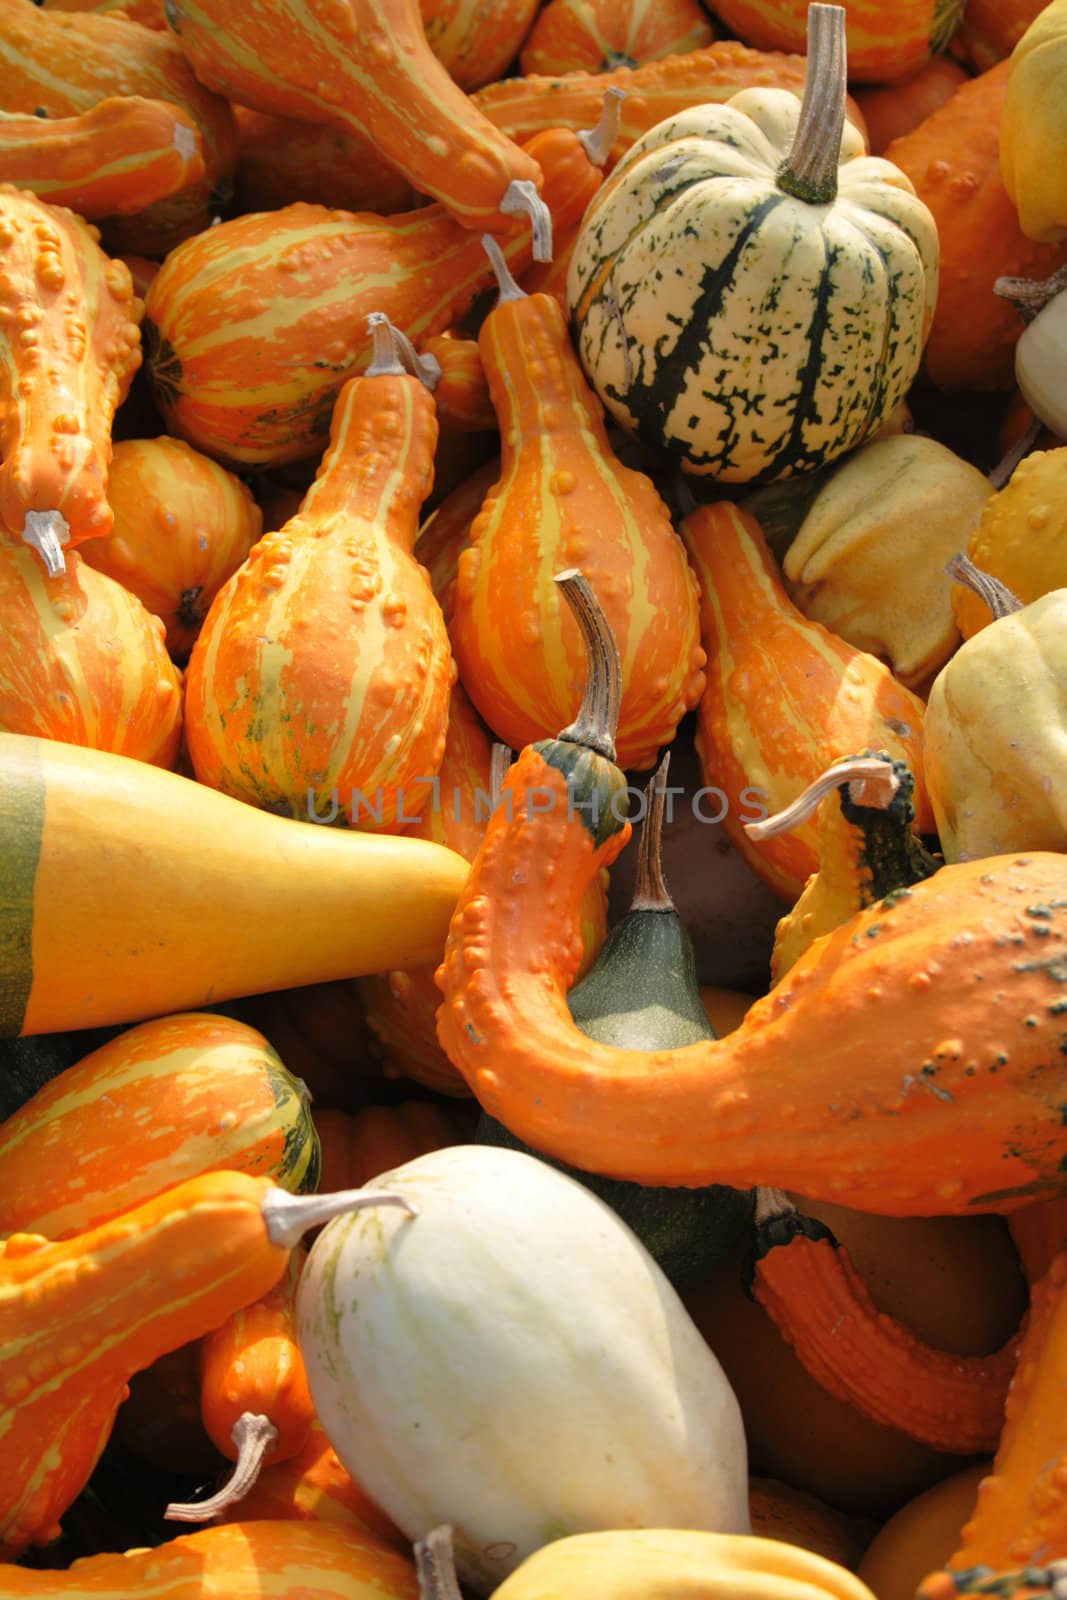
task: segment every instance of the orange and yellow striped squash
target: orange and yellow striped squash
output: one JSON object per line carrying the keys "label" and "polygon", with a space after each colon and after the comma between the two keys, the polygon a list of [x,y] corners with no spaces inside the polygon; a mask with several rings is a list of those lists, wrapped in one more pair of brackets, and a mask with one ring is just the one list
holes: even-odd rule
{"label": "orange and yellow striped squash", "polygon": [[227,193],[237,154],[236,130],[230,105],[201,84],[171,37],[118,15],[41,10],[32,0],[0,0],[0,109],[33,115],[40,107],[52,118],[85,112],[102,99],[130,95],[169,102],[187,114],[198,127],[203,141],[204,172],[200,180],[128,218],[111,217],[107,224],[108,248],[157,255],[209,224]]}
{"label": "orange and yellow striped squash", "polygon": [[410,182],[367,141],[327,124],[310,123],[234,106],[239,148],[234,180],[233,215],[277,209],[301,201],[355,212],[368,211],[384,215],[412,209],[418,200]]}
{"label": "orange and yellow striped squash", "polygon": [[[965,0],[898,0],[890,7],[878,0],[850,0],[847,9],[847,48],[850,80],[883,83],[911,74],[947,47],[963,16]],[[748,45],[764,50],[798,51],[804,48],[807,25],[807,0],[715,0],[715,13],[726,26]]]}
{"label": "orange and yellow striped squash", "polygon": [[490,490],[500,478],[500,461],[495,456],[462,480],[442,501],[421,527],[415,550],[417,558],[426,568],[446,620],[450,625],[455,595],[455,586],[460,556],[470,543],[470,530]]}
{"label": "orange and yellow striped squash", "polygon": [[755,872],[788,903],[794,902],[819,864],[818,821],[813,817],[788,833],[758,842],[750,841],[743,824],[755,820],[757,799],[773,814],[789,804],[832,763],[870,748],[903,760],[915,777],[916,832],[933,833],[933,819],[922,776],[923,703],[895,679],[883,662],[843,641],[793,607],[756,519],[728,501],[700,506],[683,520],[681,532],[700,584],[702,637],[707,654],[706,687],[700,703],[697,742],[706,783],[725,795],[724,831]]}
{"label": "orange and yellow striped squash", "polygon": [[616,0],[550,0],[537,17],[519,59],[523,74],[560,74],[578,71],[599,72],[622,66],[631,68],[669,56],[682,56],[708,45],[716,38],[716,27],[697,0]]}
{"label": "orange and yellow striped squash", "polygon": [[234,1310],[266,1293],[285,1271],[290,1251],[272,1241],[261,1206],[273,1187],[268,1180],[233,1171],[204,1174],[69,1240],[52,1243],[38,1234],[18,1233],[7,1238],[0,1259],[0,1426],[5,1442],[5,1471],[0,1477],[0,1554],[11,1561],[30,1545],[48,1543],[60,1533],[58,1520],[85,1485],[106,1442],[130,1376],[162,1354],[210,1331]]}
{"label": "orange and yellow striped squash", "polygon": [[155,439],[123,440],[114,445],[108,481],[108,499],[115,518],[109,536],[87,543],[82,552],[87,563],[124,585],[165,626],[167,649],[177,661],[186,661],[215,594],[245,559],[262,534],[262,514],[248,487],[236,476],[184,442],[165,435]]}
{"label": "orange and yellow striped squash", "polygon": [[[389,219],[297,203],[272,213],[234,218],[173,250],[150,289],[145,308],[144,341],[156,399],[170,431],[224,461],[270,465],[316,456],[325,446],[333,407],[343,383],[363,370],[371,357],[364,319],[379,309],[415,344],[458,323],[493,279],[479,236],[460,226],[437,204]],[[602,178],[572,133],[553,130],[529,142],[545,172],[544,197],[557,232],[576,224]],[[505,242],[505,253],[514,270],[522,270],[532,257],[530,232]]]}
{"label": "orange and yellow striped squash", "polygon": [[345,385],[337,402],[329,449],[298,514],[275,533],[266,535],[215,598],[190,659],[186,689],[186,742],[198,780],[227,794],[311,822],[343,817],[350,826],[395,832],[418,818],[443,758],[450,688],[456,674],[444,620],[422,568],[413,556],[420,507],[430,488],[437,429],[433,399],[421,380],[404,371],[397,357],[376,358],[374,366]]}
{"label": "orange and yellow striped squash", "polygon": [[493,408],[477,340],[466,337],[456,329],[443,332],[420,341],[419,355],[433,357],[440,369],[440,375],[434,384],[433,391],[440,432],[494,432],[497,426],[496,414]]}
{"label": "orange and yellow striped squash", "polygon": [[118,13],[123,19],[133,21],[166,33],[168,26],[165,8],[165,0],[41,0],[42,9],[78,13],[92,12],[105,14]]}
{"label": "orange and yellow striped squash", "polygon": [[100,250],[98,230],[65,208],[50,206],[28,191],[0,184],[0,528],[35,547],[49,573],[63,572],[63,548],[109,532],[113,517],[106,498],[112,418],[142,360],[137,315],[129,269]]}
{"label": "orange and yellow striped squash", "polygon": [[280,1187],[295,1192],[316,1190],[320,1172],[320,1151],[305,1085],[290,1074],[262,1034],[241,1022],[207,1013],[184,1013],[147,1021],[123,1033],[50,1081],[0,1127],[0,1236],[29,1232],[60,1240],[98,1225],[205,1171],[228,1169],[269,1178]]}
{"label": "orange and yellow striped squash", "polygon": [[49,204],[67,206],[89,220],[115,213],[136,213],[201,181],[205,170],[202,136],[187,110],[163,101],[132,96],[107,98],[77,115],[55,118],[0,111],[0,180],[32,191]]}
{"label": "orange and yellow striped squash", "polygon": [[420,0],[421,17],[427,41],[433,53],[460,87],[469,92],[503,77],[514,62],[537,14],[539,0]]}
{"label": "orange and yellow striped squash", "polygon": [[579,565],[601,597],[621,653],[623,693],[617,744],[622,767],[648,768],[704,690],[704,652],[700,644],[696,585],[666,507],[648,477],[623,465],[608,442],[602,405],[585,380],[559,303],[549,295],[528,295],[507,284],[479,333],[479,347],[502,434],[501,475],[471,528],[471,545],[460,557],[450,629],[463,686],[497,737],[514,747],[548,735],[571,719],[581,699],[586,663],[581,634],[553,582],[554,573]]}
{"label": "orange and yellow striped squash", "polygon": [[47,576],[36,553],[5,538],[0,527],[0,731],[63,741],[170,768],[177,761],[182,727],[182,677],[166,652],[162,624],[121,584],[92,568],[74,551],[56,577]]}
{"label": "orange and yellow striped squash", "polygon": [[238,11],[223,0],[170,0],[169,18],[176,38],[199,80],[228,99],[269,113],[333,125],[370,141],[418,190],[439,200],[462,227],[512,233],[523,223],[506,214],[515,182],[541,188],[539,163],[480,114],[428,46],[417,0],[272,0],[245,0]]}

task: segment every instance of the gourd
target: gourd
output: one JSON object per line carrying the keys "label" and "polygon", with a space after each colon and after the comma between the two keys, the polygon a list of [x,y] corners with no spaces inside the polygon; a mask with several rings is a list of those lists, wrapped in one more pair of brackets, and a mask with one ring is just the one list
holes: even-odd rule
{"label": "gourd", "polygon": [[420,1157],[382,1177],[390,1193],[406,1197],[418,1213],[397,1231],[392,1210],[375,1214],[368,1229],[327,1227],[313,1245],[298,1291],[298,1331],[316,1411],[347,1468],[409,1537],[421,1537],[445,1519],[460,1529],[459,1574],[478,1593],[486,1593],[538,1546],[567,1533],[599,1527],[672,1524],[741,1534],[749,1530],[744,1434],[733,1394],[670,1285],[629,1230],[587,1190],[545,1164],[517,1151],[458,1145]]}
{"label": "gourd", "polygon": [[489,394],[477,341],[456,330],[447,330],[441,334],[431,336],[420,342],[419,355],[432,358],[441,369],[433,390],[438,420],[442,434],[453,432],[495,432],[497,424]]}
{"label": "gourd", "polygon": [[1010,54],[1026,30],[1049,0],[968,0],[962,23],[950,44],[951,54],[979,73],[984,73]]}
{"label": "gourd", "polygon": [[856,88],[855,98],[866,124],[870,154],[881,156],[893,139],[908,133],[948,99],[960,85],[968,81],[969,75],[963,67],[947,56],[938,56],[917,72],[892,83]]}
{"label": "gourd", "polygon": [[372,1104],[353,1114],[335,1110],[317,1111],[314,1121],[323,1146],[323,1189],[328,1190],[358,1187],[385,1171],[432,1150],[463,1142],[472,1125],[470,1119],[458,1117],[451,1108],[431,1099],[409,1099],[390,1106]]}
{"label": "gourd", "polygon": [[[0,1261],[0,1421],[5,1435],[8,1467],[0,1489],[0,1550],[12,1561],[31,1543],[45,1543],[59,1535],[58,1519],[85,1485],[105,1443],[130,1376],[165,1352],[207,1332],[235,1310],[265,1293],[285,1271],[290,1251],[305,1230],[346,1206],[369,1204],[368,1191],[325,1197],[293,1197],[266,1180],[233,1171],[201,1175],[70,1240],[53,1243],[36,1234],[18,1233],[7,1238]],[[391,1196],[384,1204],[407,1204]]]}
{"label": "gourd", "polygon": [[140,362],[140,341],[130,274],[124,264],[109,259],[99,247],[99,231],[64,208],[49,206],[29,192],[0,184],[0,263],[3,269],[0,333],[0,524],[10,538],[32,545],[51,576],[64,571],[63,548],[109,531],[113,519],[105,497],[112,419]]}
{"label": "gourd", "polygon": [[[1017,465],[1009,481],[985,502],[980,520],[967,541],[966,554],[975,567],[1008,588],[1025,605],[1058,588],[1067,587],[1067,499],[1067,446],[1033,452]],[[959,580],[952,589],[953,612],[965,641],[990,625],[994,617],[985,598]]]}
{"label": "gourd", "polygon": [[749,1475],[749,1499],[753,1533],[810,1551],[854,1571],[871,1535],[871,1528],[865,1519],[852,1516],[826,1504],[817,1497],[770,1478]]}
{"label": "gourd", "polygon": [[1067,338],[1067,267],[1062,267],[1042,284],[1008,278],[996,280],[995,291],[1013,302],[1022,316],[1025,324],[1015,348],[1015,376],[1022,396],[1037,420],[1060,438],[1067,436],[1067,390],[1062,375],[1064,345]]}
{"label": "gourd", "polygon": [[214,595],[247,556],[262,533],[262,514],[245,483],[182,441],[163,436],[155,439],[123,440],[114,445],[108,483],[108,497],[115,519],[109,536],[87,543],[83,553],[89,564],[120,582],[165,624],[168,650],[177,661],[186,661]]}
{"label": "gourd", "polygon": [[[493,277],[481,240],[435,204],[391,219],[295,203],[267,214],[232,218],[171,252],[148,293],[144,326],[146,358],[156,400],[170,430],[222,461],[275,465],[322,454],[333,409],[340,387],[369,363],[365,316],[379,308],[415,344],[458,323]],[[602,177],[572,133],[552,129],[529,143],[545,173],[544,199],[557,232],[577,221]],[[506,257],[517,270],[530,260],[535,241],[530,230],[504,243]],[[263,306],[271,312],[264,327]]]}
{"label": "gourd", "polygon": [[[888,10],[876,0],[848,0],[848,47],[851,77],[857,81],[883,83],[908,76],[946,48],[964,16],[965,0],[916,0]],[[717,0],[717,13],[730,30],[750,45],[769,50],[802,50],[808,6],[804,0]]]}
{"label": "gourd", "polygon": [[262,1031],[272,1042],[292,1072],[306,1082],[318,1112],[319,1106],[357,1107],[375,1095],[382,1075],[371,1053],[371,1040],[354,978],[284,988],[247,997],[239,1002],[239,1013],[246,1022]]}
{"label": "gourd", "polygon": [[598,72],[622,66],[632,68],[649,61],[683,55],[707,45],[716,37],[716,29],[696,0],[670,0],[650,6],[639,0],[630,0],[624,5],[604,4],[602,0],[550,0],[537,17],[519,56],[522,74],[559,74],[580,71]]}
{"label": "gourd", "polygon": [[256,806],[315,821],[343,818],[349,826],[390,831],[415,821],[441,764],[454,666],[443,616],[413,552],[420,508],[431,484],[437,428],[433,399],[424,382],[406,370],[394,327],[383,314],[372,314],[374,357],[364,375],[349,380],[337,400],[328,450],[299,511],[278,532],[267,534],[217,594],[192,651],[186,681],[186,741],[198,781]]}
{"label": "gourd", "polygon": [[922,435],[897,434],[863,445],[836,468],[817,493],[782,561],[789,596],[801,612],[850,644],[887,662],[896,680],[915,690],[946,663],[960,642],[952,607],[952,581],[944,572],[945,563],[963,547],[993,490],[987,477],[939,442]]}
{"label": "gourd", "polygon": [[1014,203],[1022,231],[1029,238],[1050,244],[1067,238],[1067,183],[1063,177],[1064,155],[1067,151],[1067,122],[1060,92],[1067,61],[1067,4],[1062,0],[1049,0],[1015,45],[1008,63],[1007,84],[1000,126],[1000,166],[1006,191]]}
{"label": "gourd", "polygon": [[[292,1192],[315,1191],[319,1182],[320,1150],[304,1084],[289,1073],[263,1035],[240,1021],[206,1013],[188,1013],[153,1019],[123,1032],[55,1077],[0,1127],[0,1236],[32,1232],[57,1240],[88,1230],[200,1173],[224,1168],[267,1177]],[[150,1139],[137,1132],[149,1127]]]}
{"label": "gourd", "polygon": [[819,863],[817,825],[809,821],[783,835],[757,842],[744,826],[757,818],[752,803],[759,798],[766,811],[775,812],[792,802],[831,763],[864,748],[882,749],[905,762],[914,776],[917,830],[928,833],[934,824],[923,780],[923,703],[895,679],[885,664],[808,619],[792,604],[755,518],[726,501],[696,507],[679,526],[701,588],[701,634],[707,655],[706,687],[698,709],[698,746],[707,784],[718,786],[729,798],[722,829],[756,873],[786,901],[793,904]]}
{"label": "gourd", "polygon": [[481,325],[479,346],[501,432],[501,473],[471,528],[471,545],[460,557],[449,627],[462,684],[497,738],[512,746],[542,737],[574,714],[581,696],[584,667],[581,637],[548,576],[564,562],[581,561],[603,594],[622,656],[622,695],[618,739],[621,765],[637,769],[653,766],[659,746],[670,742],[683,715],[695,705],[704,687],[704,654],[699,641],[696,584],[665,505],[648,477],[622,464],[608,442],[602,407],[585,381],[558,302],[546,294],[524,295],[494,251],[500,297]]}
{"label": "gourd", "polygon": [[[122,758],[46,740],[0,733],[0,807],[6,840],[7,893],[0,907],[0,1036],[137,1020],[244,994],[426,962],[440,950],[467,863],[455,853],[425,840],[347,834],[262,813],[183,777]],[[84,934],[85,918],[91,918],[92,939]]]}
{"label": "gourd", "polygon": [[861,134],[845,118],[844,7],[813,5],[803,106],[786,90],[743,90],[724,105],[706,105],[660,122],[628,149],[585,213],[568,274],[567,293],[578,349],[589,379],[616,422],[644,443],[667,450],[684,471],[733,483],[765,482],[818,468],[869,438],[908,391],[917,372],[938,292],[938,237],[934,220],[903,173],[881,158],[867,157]]}
{"label": "gourd", "polygon": [[166,651],[162,623],[148,612],[136,596],[72,552],[54,576],[47,576],[38,553],[5,538],[0,526],[0,728],[7,733],[58,740],[165,767],[173,767],[178,755],[182,724],[182,680]]}
{"label": "gourd", "polygon": [[164,0],[43,0],[44,9],[78,13],[91,12],[108,13],[118,10],[124,18],[164,32],[167,28]]}
{"label": "gourd", "polygon": [[187,110],[164,101],[135,96],[118,96],[100,101],[80,114],[56,118],[0,111],[0,180],[32,191],[49,204],[67,206],[88,220],[115,213],[136,213],[201,181],[205,169],[202,136]]}
{"label": "gourd", "polygon": [[455,83],[468,92],[505,76],[517,56],[538,10],[538,0],[491,0],[488,5],[482,0],[420,0],[420,13],[428,45]]}
{"label": "gourd", "polygon": [[159,1587],[175,1595],[196,1595],[197,1600],[266,1600],[267,1596],[293,1595],[293,1574],[299,1572],[302,1584],[312,1586],[317,1600],[418,1600],[418,1587],[410,1560],[355,1529],[295,1521],[271,1521],[215,1527],[169,1541],[157,1547],[83,1557],[65,1571],[34,1571],[7,1565],[0,1569],[0,1600],[83,1600],[96,1593],[133,1597]]}
{"label": "gourd", "polygon": [[[551,261],[531,264],[521,276],[521,287],[527,294],[548,293],[558,300],[566,317],[567,311],[566,284],[573,249],[580,230],[580,218],[564,234],[555,236]],[[602,113],[596,127],[578,134],[590,161],[599,168],[607,168],[613,147],[617,143],[622,104],[626,93],[618,88],[607,88],[604,93]]]}
{"label": "gourd", "polygon": [[500,478],[500,461],[494,457],[463,479],[445,498],[423,523],[416,545],[416,555],[427,571],[446,620],[450,625],[455,602],[455,584],[461,553],[469,546],[471,528],[489,492]]}
{"label": "gourd", "polygon": [[[1063,855],[1037,852],[945,868],[905,896],[859,913],[813,946],[728,1038],[647,1056],[590,1041],[567,1017],[564,1000],[577,964],[576,907],[589,879],[615,860],[631,832],[620,803],[626,780],[611,759],[613,719],[600,664],[612,647],[602,625],[592,633],[595,665],[582,714],[561,737],[525,748],[509,771],[498,807],[456,905],[440,974],[439,1038],[484,1108],[529,1144],[586,1170],[646,1183],[774,1185],[872,1212],[900,1216],[1005,1211],[1062,1186],[1064,1069],[1058,999],[1067,969],[1058,959],[1067,864]],[[925,1066],[941,1094],[907,1095],[902,1080]]]}
{"label": "gourd", "polygon": [[354,0],[342,7],[323,0],[268,0],[237,15],[216,0],[171,0],[167,18],[177,41],[200,81],[232,101],[269,113],[329,124],[367,139],[422,192],[437,198],[462,227],[507,232],[543,180],[536,158],[519,148],[481,115],[429,49],[417,0]]}
{"label": "gourd", "polygon": [[106,225],[108,248],[161,256],[180,241],[207,226],[226,199],[236,157],[235,126],[231,106],[200,83],[174,42],[164,33],[125,17],[39,8],[32,0],[0,0],[0,30],[5,44],[5,70],[0,102],[4,110],[32,115],[41,107],[49,117],[61,117],[88,111],[101,100],[129,95],[168,102],[190,117],[199,130],[203,144],[204,172],[199,181],[129,217],[111,216]]}
{"label": "gourd", "polygon": [[367,141],[331,125],[271,115],[242,106],[234,106],[238,143],[232,215],[274,210],[301,201],[356,212],[369,211],[384,215],[411,210],[417,199],[409,181]]}
{"label": "gourd", "polygon": [[856,1569],[859,1577],[872,1589],[878,1600],[913,1600],[920,1581],[932,1570],[945,1564],[957,1545],[961,1528],[972,1514],[980,1482],[989,1472],[990,1462],[985,1459],[941,1481],[909,1501],[885,1522],[865,1551]]}

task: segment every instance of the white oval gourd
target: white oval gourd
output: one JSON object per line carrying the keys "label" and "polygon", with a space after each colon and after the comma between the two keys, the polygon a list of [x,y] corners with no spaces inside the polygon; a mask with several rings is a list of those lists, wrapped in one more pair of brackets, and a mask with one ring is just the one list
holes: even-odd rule
{"label": "white oval gourd", "polygon": [[715,1357],[660,1269],[619,1217],[578,1183],[528,1154],[486,1146],[456,1146],[428,1153],[374,1180],[413,1203],[418,1215],[372,1209],[333,1220],[316,1240],[301,1278],[297,1309],[298,1334],[315,1408],[343,1465],[408,1536],[417,1540],[442,1523],[453,1525],[459,1576],[479,1593],[487,1593],[536,1549],[567,1534],[604,1529],[670,1526],[726,1533],[749,1533],[746,1441],[737,1400]]}

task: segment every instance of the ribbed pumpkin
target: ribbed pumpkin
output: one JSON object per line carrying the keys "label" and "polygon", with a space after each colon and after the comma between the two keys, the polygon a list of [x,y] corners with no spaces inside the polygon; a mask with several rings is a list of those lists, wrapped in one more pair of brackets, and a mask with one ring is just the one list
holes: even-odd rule
{"label": "ribbed pumpkin", "polygon": [[[856,81],[883,82],[909,75],[946,47],[960,23],[966,0],[897,0],[889,7],[881,0],[847,0],[850,74]],[[807,0],[715,0],[716,15],[747,44],[765,50],[802,51],[808,10]]]}
{"label": "ribbed pumpkin", "polygon": [[557,74],[583,70],[596,72],[621,66],[632,67],[654,60],[684,54],[710,44],[717,32],[698,0],[604,0],[550,0],[539,15],[519,58],[523,74]]}
{"label": "ribbed pumpkin", "polygon": [[427,41],[434,55],[444,66],[455,83],[468,92],[502,78],[515,59],[537,13],[539,0],[421,0],[420,10]]}
{"label": "ribbed pumpkin", "polygon": [[866,154],[861,134],[845,120],[844,11],[815,4],[803,107],[785,90],[743,90],[724,105],[704,106],[663,121],[635,143],[588,206],[572,257],[566,288],[581,360],[597,393],[621,426],[651,446],[667,449],[687,471],[732,482],[769,481],[819,467],[873,435],[915,379],[937,296],[938,238],[933,220],[900,170]]}
{"label": "ribbed pumpkin", "polygon": [[254,804],[310,821],[330,822],[340,814],[354,826],[396,831],[416,816],[443,758],[449,692],[455,672],[443,619],[424,572],[412,556],[420,508],[430,486],[437,427],[432,397],[422,382],[406,372],[393,351],[394,330],[383,317],[374,330],[375,359],[364,375],[348,381],[337,402],[329,449],[297,516],[258,543],[249,558],[217,594],[190,659],[187,687],[187,745],[199,781]]}
{"label": "ribbed pumpkin", "polygon": [[235,476],[182,441],[165,436],[152,440],[121,441],[114,446],[107,493],[115,518],[109,537],[87,543],[82,554],[91,565],[119,581],[165,624],[168,651],[179,661],[186,661],[214,595],[246,557],[262,532],[262,514],[249,489]]}

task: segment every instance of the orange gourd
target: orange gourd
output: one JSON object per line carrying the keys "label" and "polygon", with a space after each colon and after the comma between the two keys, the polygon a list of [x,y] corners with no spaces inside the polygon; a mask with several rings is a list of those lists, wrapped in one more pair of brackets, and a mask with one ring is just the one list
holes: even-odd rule
{"label": "orange gourd", "polygon": [[905,173],[936,220],[941,246],[938,302],[924,357],[924,370],[934,386],[949,390],[1012,388],[1014,384],[1014,350],[1023,326],[1011,302],[993,293],[993,284],[1000,275],[1043,280],[1067,260],[1067,245],[1036,244],[1022,233],[1014,206],[1002,182],[999,157],[999,128],[1009,65],[1006,60],[959,87],[946,102],[909,133],[892,141],[883,154]]}
{"label": "orange gourd", "polygon": [[471,528],[471,545],[460,557],[450,629],[463,686],[497,737],[515,747],[545,736],[573,716],[581,696],[586,664],[579,628],[564,607],[550,577],[559,568],[579,561],[602,597],[622,655],[622,697],[618,741],[620,763],[627,768],[649,767],[704,689],[704,655],[698,636],[696,587],[668,512],[649,478],[623,465],[608,442],[602,405],[586,382],[557,300],[545,294],[525,295],[499,265],[500,296],[483,323],[478,340],[502,437],[501,475]]}
{"label": "orange gourd", "polygon": [[853,1517],[821,1502],[819,1498],[767,1477],[754,1476],[749,1479],[749,1502],[753,1534],[800,1546],[851,1570],[855,1569],[870,1535],[870,1527],[864,1519]]}
{"label": "orange gourd", "polygon": [[500,461],[494,457],[463,479],[445,498],[421,526],[416,546],[416,556],[425,567],[447,622],[451,622],[460,556],[470,543],[471,528],[490,490],[500,478]]}
{"label": "orange gourd", "polygon": [[522,74],[560,74],[578,71],[598,72],[622,66],[633,67],[666,57],[682,56],[708,45],[716,36],[715,27],[697,0],[610,0],[551,0],[540,12],[520,55]]}
{"label": "orange gourd", "polygon": [[951,53],[981,74],[1009,55],[1030,24],[1044,8],[1049,0],[968,0],[961,26],[951,42]]}
{"label": "orange gourd", "polygon": [[421,192],[434,196],[463,227],[515,232],[514,205],[523,185],[530,194],[540,187],[543,178],[536,160],[482,117],[427,45],[418,0],[349,0],[344,6],[324,0],[246,0],[238,12],[220,0],[171,0],[169,20],[183,52],[201,82],[231,100],[273,114],[329,124],[368,140]]}
{"label": "orange gourd", "polygon": [[757,796],[771,813],[786,807],[834,761],[871,747],[902,759],[916,778],[915,803],[918,832],[932,832],[933,820],[922,780],[923,702],[896,681],[882,661],[849,645],[802,614],[791,602],[756,519],[728,501],[698,507],[686,517],[680,528],[700,584],[702,637],[707,654],[707,683],[699,708],[698,746],[706,781],[728,797],[722,828],[755,872],[785,900],[795,901],[819,863],[818,823],[811,819],[784,835],[754,842],[744,830]]}
{"label": "orange gourd", "polygon": [[0,111],[0,180],[32,191],[49,204],[67,206],[89,220],[113,213],[136,213],[199,182],[204,175],[203,142],[197,126],[186,110],[163,101],[130,96],[105,99],[78,115],[54,118]]}
{"label": "orange gourd", "polygon": [[[965,0],[899,0],[889,8],[879,0],[850,0],[847,9],[847,44],[850,78],[858,82],[884,82],[911,74],[948,45],[962,18]],[[805,44],[808,0],[716,0],[715,10],[721,21],[745,43],[766,50],[801,50]]]}
{"label": "orange gourd", "polygon": [[1061,1193],[1019,1208],[1008,1218],[1008,1225],[1023,1271],[1032,1285],[1042,1278],[1057,1255],[1067,1249],[1067,1194]]}
{"label": "orange gourd", "polygon": [[48,206],[29,191],[0,186],[0,530],[36,549],[50,575],[64,571],[64,548],[108,532],[113,518],[105,496],[111,448],[111,421],[141,360],[137,313],[129,270],[100,250],[98,230],[65,208]]}
{"label": "orange gourd", "polygon": [[0,0],[0,35],[4,42],[4,69],[0,94],[0,109],[32,115],[42,107],[50,118],[86,112],[102,99],[130,95],[168,102],[183,111],[199,128],[203,144],[204,171],[200,180],[128,218],[112,217],[106,221],[108,248],[160,255],[180,241],[208,225],[226,197],[236,158],[235,127],[231,107],[199,82],[171,36],[122,16],[40,9],[32,0]]}
{"label": "orange gourd", "polygon": [[[567,297],[567,280],[571,258],[581,227],[580,221],[555,237],[551,261],[533,263],[521,276],[521,286],[527,294],[542,293],[551,294],[557,299],[566,318],[570,315]],[[596,126],[577,135],[592,163],[605,171],[617,140],[622,106],[626,96],[620,89],[608,87],[604,93],[600,118]]]}
{"label": "orange gourd", "polygon": [[417,198],[409,181],[365,140],[328,124],[311,123],[236,106],[234,110],[238,140],[238,154],[234,180],[233,214],[274,210],[301,201],[355,212],[369,211],[384,215],[413,208]]}
{"label": "orange gourd", "polygon": [[432,386],[439,425],[442,432],[490,432],[496,430],[497,420],[492,405],[477,339],[465,337],[454,329],[420,341],[419,354],[436,362],[441,372]]}
{"label": "orange gourd", "polygon": [[945,1563],[957,1545],[961,1528],[972,1513],[979,1484],[989,1470],[989,1460],[983,1460],[935,1484],[902,1506],[880,1529],[864,1553],[856,1571],[879,1600],[914,1600],[916,1588],[925,1575]]}
{"label": "orange gourd", "polygon": [[168,651],[179,662],[186,661],[217,589],[236,571],[262,533],[262,515],[249,489],[238,478],[182,441],[163,436],[155,439],[121,441],[114,446],[108,481],[108,499],[115,518],[110,535],[85,545],[85,560],[123,585],[165,626]]}
{"label": "orange gourd", "polygon": [[168,26],[165,9],[165,0],[41,0],[42,7],[49,10],[79,13],[90,12],[105,13],[117,12],[124,18],[166,33]]}
{"label": "orange gourd", "polygon": [[420,11],[427,42],[454,82],[468,92],[503,77],[514,61],[537,13],[539,0],[421,0]]}
{"label": "orange gourd", "polygon": [[958,87],[970,80],[967,71],[949,56],[938,56],[913,75],[896,80],[890,84],[856,88],[855,97],[867,127],[870,153],[881,155],[893,139],[907,134],[947,101]]}
{"label": "orange gourd", "polygon": [[450,1108],[431,1100],[405,1100],[393,1106],[371,1105],[353,1115],[338,1111],[317,1112],[314,1120],[323,1143],[323,1190],[356,1188],[424,1153],[467,1141],[472,1129],[469,1121]]}
{"label": "orange gourd", "polygon": [[413,556],[419,509],[430,487],[437,427],[432,397],[423,382],[403,369],[389,320],[373,317],[375,358],[365,374],[349,381],[337,401],[329,449],[298,514],[276,533],[265,536],[216,596],[190,659],[187,677],[186,741],[198,780],[238,798],[312,822],[332,821],[340,814],[352,826],[393,832],[417,817],[443,757],[449,693],[455,672],[444,622],[423,570]]}

